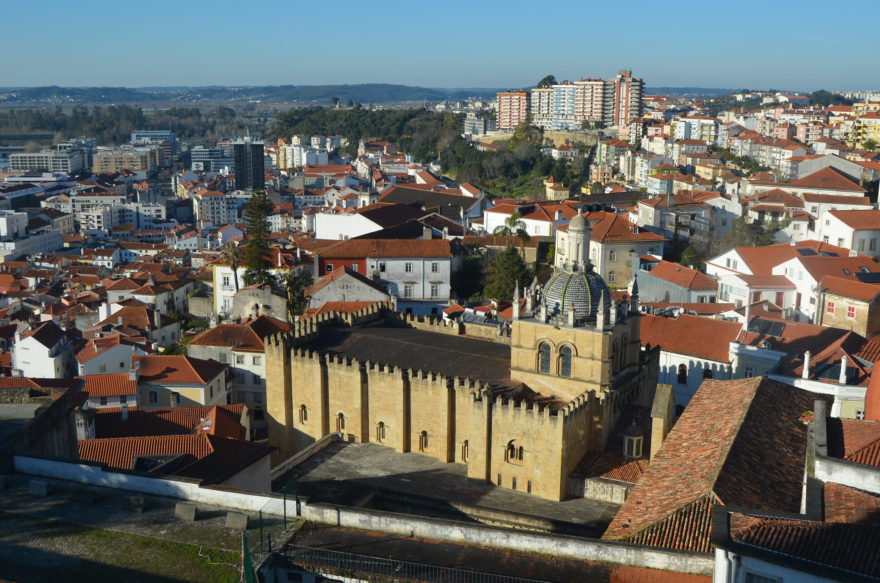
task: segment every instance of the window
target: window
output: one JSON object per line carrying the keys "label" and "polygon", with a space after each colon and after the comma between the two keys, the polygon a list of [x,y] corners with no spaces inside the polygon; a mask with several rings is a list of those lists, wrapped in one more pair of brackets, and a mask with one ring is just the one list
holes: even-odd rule
{"label": "window", "polygon": [[341,412],[337,414],[336,424],[336,428],[337,432],[341,432],[345,430],[345,415]]}
{"label": "window", "polygon": [[847,309],[847,318],[850,319],[855,319],[856,313],[855,306],[848,306]]}
{"label": "window", "polygon": [[181,401],[181,396],[179,392],[172,392],[171,395],[171,402],[172,406],[175,406],[180,405]]}
{"label": "window", "polygon": [[119,399],[121,405],[122,404],[127,404],[127,395],[121,395]]}
{"label": "window", "polygon": [[236,360],[236,364],[245,364],[245,356],[243,355],[236,355],[235,360]]}
{"label": "window", "polygon": [[500,487],[502,484],[502,475],[500,472],[497,476],[497,483]]}
{"label": "window", "polygon": [[713,370],[710,368],[705,368],[702,373],[703,379],[712,379],[714,376]]}
{"label": "window", "polygon": [[688,371],[688,367],[684,364],[680,364],[678,367],[677,376],[677,380],[678,384],[686,385],[687,383]]}
{"label": "window", "polygon": [[572,349],[567,346],[563,346],[560,350],[560,354],[559,375],[565,377],[571,377],[572,353]]}
{"label": "window", "polygon": [[834,314],[835,312],[835,303],[833,302],[828,302],[826,308],[826,312],[829,314]]}
{"label": "window", "polygon": [[384,423],[380,421],[377,425],[376,432],[376,437],[378,442],[383,442],[385,438],[386,432],[386,427]]}
{"label": "window", "polygon": [[507,446],[506,451],[505,457],[505,461],[510,462],[517,459],[516,456],[517,451],[513,441],[510,441]]}
{"label": "window", "polygon": [[380,262],[379,265],[379,271],[384,273],[386,270],[386,262]]}
{"label": "window", "polygon": [[230,277],[228,276],[223,276],[222,281],[222,286],[223,288],[227,288],[231,287],[230,281]]}
{"label": "window", "polygon": [[841,247],[845,246],[844,245],[844,239],[842,238],[838,238],[838,242],[837,245]]}
{"label": "window", "polygon": [[327,264],[326,267],[326,272],[328,273],[333,272],[333,264]]}
{"label": "window", "polygon": [[518,458],[519,460],[523,460],[524,458],[524,447],[522,446],[520,446],[517,451]]}
{"label": "window", "polygon": [[220,353],[219,356],[219,362],[224,363],[228,362],[227,361],[227,357],[226,353]]}
{"label": "window", "polygon": [[409,298],[413,297],[413,284],[404,284],[404,298]]}
{"label": "window", "polygon": [[864,420],[865,418],[865,411],[863,410],[856,410],[855,413],[855,418],[859,420]]}
{"label": "window", "polygon": [[539,347],[539,353],[538,372],[545,374],[549,374],[550,370],[550,362],[551,350],[549,345],[543,342]]}
{"label": "window", "polygon": [[99,401],[100,403],[100,405],[105,406],[108,404],[108,400],[107,397],[100,397]]}
{"label": "window", "polygon": [[351,270],[357,273],[358,271],[358,264],[356,263],[352,263],[350,266]]}
{"label": "window", "polygon": [[755,370],[753,367],[749,366],[745,366],[744,369],[744,375],[743,373],[744,378],[751,378],[755,376]]}
{"label": "window", "polygon": [[125,363],[120,361],[119,366],[120,369],[125,368]]}
{"label": "window", "polygon": [[419,438],[419,451],[426,451],[428,448],[428,431],[421,431]]}
{"label": "window", "polygon": [[876,250],[876,240],[877,239],[873,238],[869,241],[869,250],[872,251]]}
{"label": "window", "polygon": [[858,241],[858,251],[864,251],[864,243],[865,243],[864,239],[862,239]]}
{"label": "window", "polygon": [[151,404],[157,404],[158,402],[158,395],[157,391],[149,391],[148,396],[148,402]]}
{"label": "window", "polygon": [[467,462],[469,454],[469,444],[468,440],[464,440],[462,444],[461,449],[461,461],[463,462]]}
{"label": "window", "polygon": [[625,456],[629,458],[639,458],[642,456],[643,442],[643,437],[631,435],[627,435],[624,437],[625,441]]}
{"label": "window", "polygon": [[617,253],[614,249],[609,252],[609,262],[616,262],[617,260]]}
{"label": "window", "polygon": [[436,298],[439,297],[439,290],[440,286],[437,284],[431,284],[430,289],[430,293],[432,298]]}
{"label": "window", "polygon": [[214,388],[213,384],[209,386],[209,397],[212,398],[213,398],[214,394]]}
{"label": "window", "polygon": [[412,273],[413,269],[413,263],[411,262],[406,262],[405,265],[405,272],[408,273]]}
{"label": "window", "polygon": [[106,373],[107,368],[106,365],[107,364],[101,364],[99,367],[99,372],[102,373]]}
{"label": "window", "polygon": [[513,477],[512,480],[512,489],[515,490],[517,489],[517,481],[516,477]]}
{"label": "window", "polygon": [[253,356],[252,359],[252,364],[255,365],[260,365],[262,364],[262,360],[261,356]]}
{"label": "window", "polygon": [[439,263],[437,262],[432,262],[431,267],[431,271],[432,273],[436,273],[439,272]]}
{"label": "window", "polygon": [[308,411],[307,407],[304,404],[300,406],[299,411],[299,415],[300,423],[306,423],[308,420]]}

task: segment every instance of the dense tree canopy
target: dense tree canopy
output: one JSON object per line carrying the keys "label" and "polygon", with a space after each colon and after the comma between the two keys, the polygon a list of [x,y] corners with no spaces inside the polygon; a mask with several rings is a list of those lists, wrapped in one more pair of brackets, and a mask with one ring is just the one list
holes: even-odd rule
{"label": "dense tree canopy", "polygon": [[483,291],[484,297],[501,301],[513,299],[517,282],[521,289],[527,286],[531,281],[532,275],[521,255],[515,247],[509,246],[506,250],[500,253],[491,264],[488,270],[486,285]]}

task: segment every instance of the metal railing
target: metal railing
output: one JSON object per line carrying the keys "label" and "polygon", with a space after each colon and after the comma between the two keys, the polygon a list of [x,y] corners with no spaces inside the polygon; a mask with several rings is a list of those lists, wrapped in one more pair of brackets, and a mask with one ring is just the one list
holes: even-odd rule
{"label": "metal railing", "polygon": [[547,583],[542,580],[528,579],[450,567],[444,567],[430,564],[383,558],[338,551],[287,544],[278,555],[298,566],[328,574],[349,575],[370,579],[388,580],[398,582],[427,583]]}

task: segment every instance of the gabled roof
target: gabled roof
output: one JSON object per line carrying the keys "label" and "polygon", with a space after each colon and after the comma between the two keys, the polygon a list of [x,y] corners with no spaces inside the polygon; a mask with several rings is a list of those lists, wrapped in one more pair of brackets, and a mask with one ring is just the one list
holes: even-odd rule
{"label": "gabled roof", "polygon": [[147,355],[137,358],[139,365],[139,383],[146,383],[158,385],[167,384],[177,385],[182,384],[203,385],[208,383],[224,371],[228,366],[212,360],[207,360],[181,355]]}
{"label": "gabled roof", "polygon": [[65,336],[64,332],[55,322],[50,320],[42,324],[32,331],[23,334],[23,337],[28,337],[36,340],[45,347],[50,349],[56,346]]}
{"label": "gabled roof", "polygon": [[137,392],[137,380],[132,378],[128,372],[121,373],[90,375],[76,377],[84,382],[82,390],[88,393],[90,397],[103,397],[127,395],[135,395]]}
{"label": "gabled roof", "polygon": [[591,229],[590,235],[592,241],[611,243],[616,242],[647,242],[651,241],[662,242],[668,240],[664,237],[646,230],[632,223],[626,215],[601,211],[586,214],[585,216],[590,221]]}
{"label": "gabled roof", "polygon": [[660,346],[663,351],[695,357],[722,363],[730,362],[730,342],[734,342],[742,329],[742,325],[736,322],[683,314],[677,317],[667,317],[644,314],[640,321],[640,342],[642,346]]}
{"label": "gabled roof", "polygon": [[866,302],[870,302],[874,300],[880,292],[880,285],[872,283],[866,283],[848,278],[829,275],[822,278],[820,282],[821,287],[828,293],[836,295]]}
{"label": "gabled roof", "polygon": [[679,550],[711,553],[711,509],[718,504],[776,511],[798,512],[800,507],[803,466],[807,444],[807,427],[799,420],[804,411],[812,410],[815,395],[762,377],[728,381],[705,380],[669,434],[644,474],[604,534],[602,538]]}
{"label": "gabled roof", "polygon": [[335,281],[344,277],[350,277],[363,284],[383,293],[387,293],[387,289],[370,279],[347,267],[342,268],[344,269],[334,271],[322,277],[311,286],[305,290],[305,295],[310,296]]}
{"label": "gabled roof", "polygon": [[220,324],[199,334],[191,341],[189,345],[202,346],[216,346],[227,347],[235,351],[263,352],[265,348],[263,340],[268,336],[277,333],[290,331],[290,325],[278,319],[262,315],[257,318],[240,324]]}
{"label": "gabled roof", "polygon": [[245,439],[245,427],[240,424],[247,407],[241,403],[229,405],[185,407],[146,410],[142,409],[129,409],[127,419],[123,419],[120,408],[98,409],[94,418],[96,438],[110,438],[155,435],[188,435],[206,433],[212,435],[237,439]]}
{"label": "gabled roof", "polygon": [[443,239],[349,239],[315,253],[321,257],[329,259],[339,258],[449,258],[453,256],[451,241]]}
{"label": "gabled roof", "polygon": [[856,231],[865,230],[880,230],[880,210],[833,210],[828,213],[838,219],[846,225]]}
{"label": "gabled roof", "polygon": [[717,290],[719,284],[714,279],[698,271],[676,263],[660,260],[650,272],[650,275],[664,280],[675,285],[691,290]]}
{"label": "gabled roof", "polygon": [[77,443],[78,455],[80,459],[104,464],[112,468],[129,470],[135,469],[136,457],[156,457],[181,456],[181,467],[176,466],[169,474],[199,479],[206,483],[221,483],[271,453],[273,448],[250,442],[204,434],[194,435],[147,436],[83,440]]}
{"label": "gabled roof", "polygon": [[817,253],[825,253],[840,256],[847,256],[850,250],[814,240],[805,240],[793,245],[785,243],[756,247],[736,247],[735,252],[746,264],[754,275],[771,275],[772,268],[794,257],[801,255],[801,250],[811,250]]}
{"label": "gabled roof", "polygon": [[864,193],[866,191],[859,184],[853,181],[845,174],[836,168],[830,167],[826,167],[816,172],[804,177],[790,182],[789,186],[805,189],[835,190]]}
{"label": "gabled roof", "polygon": [[873,207],[873,204],[867,196],[859,196],[843,195],[827,194],[811,193],[807,192],[802,195],[805,202],[821,204],[819,203],[846,205]]}

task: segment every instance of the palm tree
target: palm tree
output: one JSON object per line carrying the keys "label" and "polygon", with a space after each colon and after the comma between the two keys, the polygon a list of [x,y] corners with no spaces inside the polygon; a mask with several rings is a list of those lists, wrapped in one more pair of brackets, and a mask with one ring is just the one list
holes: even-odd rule
{"label": "palm tree", "polygon": [[222,260],[230,266],[233,272],[233,276],[236,294],[239,290],[238,276],[237,274],[239,264],[242,258],[242,249],[236,244],[228,241],[224,246],[222,252]]}
{"label": "palm tree", "polygon": [[531,239],[527,231],[527,225],[521,220],[522,216],[518,210],[512,213],[504,222],[504,224],[500,225],[494,229],[493,233],[496,237],[501,236],[506,237],[508,246],[511,246],[511,238],[515,237],[520,240],[522,246]]}

